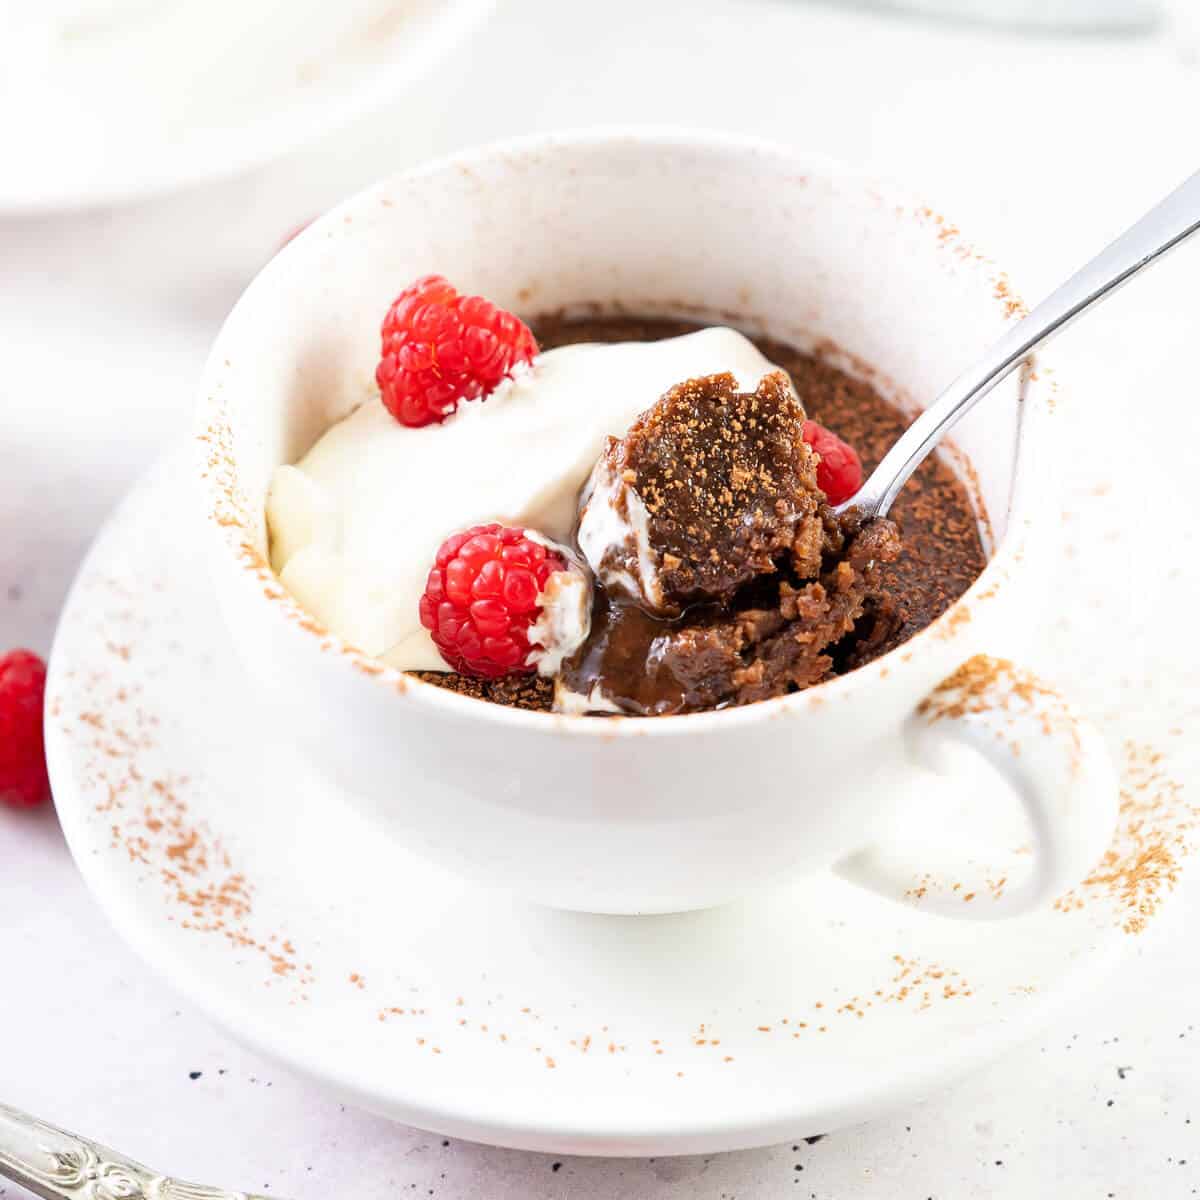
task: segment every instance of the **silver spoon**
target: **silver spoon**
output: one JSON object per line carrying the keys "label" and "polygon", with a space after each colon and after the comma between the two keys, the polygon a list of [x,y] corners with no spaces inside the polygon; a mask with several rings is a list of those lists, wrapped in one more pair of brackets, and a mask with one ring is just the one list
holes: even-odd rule
{"label": "silver spoon", "polygon": [[268,1200],[264,1197],[183,1182],[162,1175],[99,1144],[57,1128],[0,1103],[0,1178],[6,1178],[45,1200]]}
{"label": "silver spoon", "polygon": [[1139,272],[1200,229],[1200,173],[1196,173],[1063,284],[987,350],[977,363],[958,376],[899,438],[855,495],[836,508],[839,513],[855,507],[867,518],[884,517],[906,481],[944,435],[992,389],[1022,363],[1025,358]]}

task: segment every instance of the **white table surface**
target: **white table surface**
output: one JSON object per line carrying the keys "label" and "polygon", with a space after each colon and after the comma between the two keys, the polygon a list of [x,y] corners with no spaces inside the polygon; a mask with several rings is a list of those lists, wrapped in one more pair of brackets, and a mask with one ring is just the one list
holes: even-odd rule
{"label": "white table surface", "polygon": [[[57,611],[80,557],[105,514],[143,468],[186,430],[197,371],[221,317],[289,228],[338,197],[409,161],[498,135],[573,125],[662,120],[752,132],[869,166],[917,186],[1007,267],[1033,299],[1195,167],[1200,40],[1183,20],[1134,39],[1031,37],[941,26],[829,3],[694,0],[686,6],[622,0],[584,7],[561,0],[510,0],[483,35],[457,55],[435,90],[328,143],[232,183],[124,209],[0,222],[0,644],[48,649]],[[244,1050],[143,969],[89,900],[49,811],[30,816],[0,812],[0,1097],[184,1176],[289,1197],[690,1197],[925,1198],[1142,1197],[1165,1200],[1200,1194],[1200,975],[1191,923],[1200,917],[1200,886],[1184,887],[1085,1011],[1068,1012],[1038,1040],[948,1092],[889,1118],[809,1144],[705,1158],[615,1161],[556,1159],[453,1142],[359,1113]],[[1071,335],[1065,365],[1076,396],[1096,387],[1128,396],[1128,423],[1113,436],[1142,439],[1168,427],[1173,406],[1200,402],[1192,367],[1200,320],[1200,247],[1187,250]]]}

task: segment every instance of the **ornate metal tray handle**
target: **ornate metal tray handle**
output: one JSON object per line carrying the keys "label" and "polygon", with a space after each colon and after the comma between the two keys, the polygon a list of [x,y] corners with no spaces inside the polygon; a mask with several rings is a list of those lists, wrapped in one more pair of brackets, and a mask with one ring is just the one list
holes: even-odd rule
{"label": "ornate metal tray handle", "polygon": [[0,1174],[46,1200],[265,1200],[260,1197],[184,1182],[166,1177],[103,1146],[40,1121],[13,1108],[0,1104]]}

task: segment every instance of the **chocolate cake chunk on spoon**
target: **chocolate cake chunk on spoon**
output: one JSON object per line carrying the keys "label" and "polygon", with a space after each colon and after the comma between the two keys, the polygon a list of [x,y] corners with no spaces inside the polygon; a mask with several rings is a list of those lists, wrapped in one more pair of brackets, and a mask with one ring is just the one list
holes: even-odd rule
{"label": "chocolate cake chunk on spoon", "polygon": [[881,520],[862,530],[856,518],[837,518],[817,484],[817,458],[802,437],[806,416],[785,374],[766,375],[753,392],[739,392],[733,376],[721,374],[686,381],[671,389],[619,439],[610,439],[584,494],[576,539],[596,576],[591,633],[564,667],[557,685],[556,708],[660,715],[744,704],[818,682],[832,670],[831,647],[856,627],[880,564],[895,560],[901,546],[894,525]]}

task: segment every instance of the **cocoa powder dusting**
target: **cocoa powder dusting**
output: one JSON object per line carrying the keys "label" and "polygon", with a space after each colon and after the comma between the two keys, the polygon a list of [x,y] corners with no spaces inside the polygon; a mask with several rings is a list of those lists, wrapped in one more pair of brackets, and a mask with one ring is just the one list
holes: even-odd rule
{"label": "cocoa powder dusting", "polygon": [[[1063,734],[1072,741],[1077,753],[1079,749],[1078,725],[1059,693],[1034,675],[1015,666],[1011,661],[980,654],[966,661],[938,685],[919,707],[919,711],[931,720],[990,712],[1016,716],[1017,712],[1036,714],[1042,733],[1048,736],[1057,733]],[[1018,741],[1014,738],[1009,740],[1015,752],[1019,752]]]}
{"label": "cocoa powder dusting", "polygon": [[[1189,855],[1200,816],[1200,808],[1185,799],[1182,785],[1165,772],[1161,753],[1146,745],[1128,742],[1124,748],[1119,815],[1114,837],[1100,861],[1077,887],[1055,900],[1054,909],[1068,914],[1100,901],[1112,909],[1116,925],[1127,934],[1141,933],[1179,880],[1183,859]],[[1037,713],[1043,735],[1067,735],[1079,750],[1078,724],[1056,691],[1006,660],[980,655],[969,660],[940,684],[919,709],[930,721],[988,712],[1002,716],[1020,711]],[[1002,894],[1006,878],[987,882],[994,896]],[[928,880],[908,893],[919,900],[926,891]],[[1014,737],[1010,742],[1015,754],[1020,750]]]}
{"label": "cocoa powder dusting", "polygon": [[92,812],[107,825],[110,850],[125,856],[145,886],[159,892],[167,920],[196,935],[222,939],[248,960],[262,962],[266,987],[286,983],[294,992],[291,1004],[306,1000],[315,976],[287,936],[262,925],[255,912],[255,888],[209,823],[192,815],[188,799],[190,778],[151,766],[159,752],[159,717],[142,699],[143,686],[137,681],[136,637],[145,631],[136,627],[132,599],[121,580],[102,579],[92,583],[95,606],[109,625],[130,636],[104,643],[109,668],[88,673],[86,695],[99,708],[74,711],[59,697],[51,697],[50,712],[64,735],[81,746],[85,755],[81,785],[97,795]]}
{"label": "cocoa powder dusting", "polygon": [[1161,753],[1142,743],[1125,743],[1118,825],[1112,841],[1100,862],[1078,887],[1056,900],[1054,909],[1068,914],[1101,900],[1113,909],[1115,923],[1127,934],[1140,934],[1179,882],[1184,860],[1189,856],[1200,821],[1200,808],[1186,800],[1182,785],[1164,771]]}

